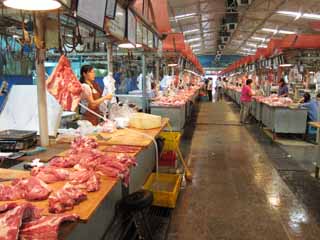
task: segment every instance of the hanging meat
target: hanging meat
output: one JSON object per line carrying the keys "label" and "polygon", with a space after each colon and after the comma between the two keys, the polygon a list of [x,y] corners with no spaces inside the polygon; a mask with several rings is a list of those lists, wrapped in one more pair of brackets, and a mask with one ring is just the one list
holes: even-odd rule
{"label": "hanging meat", "polygon": [[82,87],[76,76],[72,70],[69,60],[63,55],[62,55],[57,65],[50,76],[47,81],[47,88],[50,93],[55,97],[65,111],[75,111],[80,101],[82,91]]}

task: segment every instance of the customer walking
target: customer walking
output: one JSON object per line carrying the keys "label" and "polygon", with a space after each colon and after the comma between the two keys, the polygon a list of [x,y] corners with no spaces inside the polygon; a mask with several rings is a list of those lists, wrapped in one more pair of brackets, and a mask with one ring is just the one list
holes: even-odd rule
{"label": "customer walking", "polygon": [[216,99],[217,101],[222,100],[223,100],[223,83],[221,79],[221,77],[218,77],[217,81],[216,82]]}
{"label": "customer walking", "polygon": [[208,96],[209,98],[209,102],[212,102],[212,78],[208,78],[207,91]]}
{"label": "customer walking", "polygon": [[240,123],[249,123],[248,120],[251,104],[253,94],[252,92],[251,85],[253,81],[251,80],[253,79],[248,79],[246,80],[246,84],[242,89],[241,96],[240,101],[241,99],[241,104],[240,119]]}

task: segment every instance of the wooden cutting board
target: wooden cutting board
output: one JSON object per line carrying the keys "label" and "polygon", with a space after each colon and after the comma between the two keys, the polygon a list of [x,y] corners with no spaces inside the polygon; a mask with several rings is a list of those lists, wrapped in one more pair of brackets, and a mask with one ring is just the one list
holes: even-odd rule
{"label": "wooden cutting board", "polygon": [[[100,133],[100,135],[106,140],[100,140],[95,136],[91,136],[96,139],[100,146],[101,145],[125,145],[134,146],[147,147],[152,143],[151,139],[145,136],[139,134],[139,133],[143,133],[148,135],[153,138],[154,138],[165,128],[169,121],[168,117],[162,119],[162,124],[161,128],[151,129],[147,130],[130,128],[128,129],[120,129],[113,133]],[[129,129],[133,130],[135,131],[129,131],[131,130]]]}
{"label": "wooden cutting board", "polygon": [[[87,193],[87,197],[88,199],[75,206],[73,210],[68,211],[65,213],[73,213],[78,215],[83,222],[87,222],[94,213],[96,209],[100,206],[101,203],[117,183],[117,179],[109,178],[105,177],[101,177],[100,180],[101,180],[100,189],[99,191],[91,193]],[[25,177],[29,176],[29,171],[23,171],[7,169],[0,169],[0,178],[14,178]],[[33,205],[39,208],[44,209],[43,214],[46,215],[52,214],[48,212],[48,200],[44,200],[42,201],[30,201]],[[50,188],[54,191],[62,188],[66,182],[56,182],[58,183],[49,184]],[[0,205],[10,202],[18,202],[16,203],[26,202],[26,200],[20,199],[22,200],[10,201],[0,201]],[[10,182],[5,182],[2,184],[10,184]]]}

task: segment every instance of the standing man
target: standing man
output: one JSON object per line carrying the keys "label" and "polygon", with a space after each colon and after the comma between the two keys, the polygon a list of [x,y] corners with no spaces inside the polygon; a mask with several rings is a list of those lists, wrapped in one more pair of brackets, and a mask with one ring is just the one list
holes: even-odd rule
{"label": "standing man", "polygon": [[278,83],[279,87],[278,94],[279,97],[288,97],[289,90],[287,85],[284,79],[285,78],[281,78]]}
{"label": "standing man", "polygon": [[223,100],[223,83],[221,79],[221,77],[218,77],[217,81],[216,82],[216,95],[217,101],[222,100]]}
{"label": "standing man", "polygon": [[207,91],[208,96],[209,98],[209,102],[212,102],[212,78],[208,78]]}

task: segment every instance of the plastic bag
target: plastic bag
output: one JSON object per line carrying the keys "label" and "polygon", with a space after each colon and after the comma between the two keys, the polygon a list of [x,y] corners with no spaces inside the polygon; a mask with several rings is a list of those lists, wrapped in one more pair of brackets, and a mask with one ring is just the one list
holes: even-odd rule
{"label": "plastic bag", "polygon": [[111,120],[107,119],[106,121],[100,124],[99,124],[101,128],[101,132],[103,132],[112,133],[116,131],[117,129],[115,122]]}

